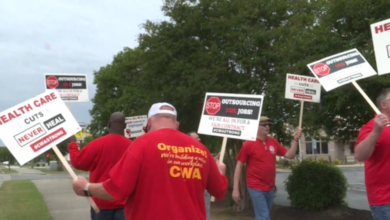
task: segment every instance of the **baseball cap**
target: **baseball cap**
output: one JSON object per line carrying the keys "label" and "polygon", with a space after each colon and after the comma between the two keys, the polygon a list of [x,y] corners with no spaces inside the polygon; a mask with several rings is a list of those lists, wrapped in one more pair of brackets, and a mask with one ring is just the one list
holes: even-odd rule
{"label": "baseball cap", "polygon": [[[160,102],[152,105],[148,113],[148,119],[158,114],[169,114],[174,116],[177,117],[177,112],[174,106],[168,103],[164,102]],[[161,109],[163,106],[167,106],[173,108],[173,110]]]}
{"label": "baseball cap", "polygon": [[261,116],[260,119],[260,123],[265,122],[267,122],[272,123],[270,119],[271,118],[269,118],[266,116]]}

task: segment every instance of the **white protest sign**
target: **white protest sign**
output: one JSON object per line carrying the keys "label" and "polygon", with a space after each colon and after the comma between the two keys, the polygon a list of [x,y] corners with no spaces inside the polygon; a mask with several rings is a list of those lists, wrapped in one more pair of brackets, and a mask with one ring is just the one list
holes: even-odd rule
{"label": "white protest sign", "polygon": [[301,75],[287,74],[286,78],[285,99],[289,99],[305,101],[320,103],[321,89],[321,85],[317,79],[313,77],[303,76]]}
{"label": "white protest sign", "polygon": [[371,25],[371,30],[374,48],[378,72],[379,75],[390,73],[390,19],[388,19],[383,21],[372,24]]}
{"label": "white protest sign", "polygon": [[147,122],[147,115],[142,115],[138,116],[126,117],[125,120],[126,124],[125,135],[126,138],[131,138],[138,137],[144,134],[143,128],[146,126]]}
{"label": "white protest sign", "polygon": [[199,126],[198,133],[207,135],[224,137],[236,139],[249,140],[256,140],[263,101],[263,96],[259,95],[232,94],[216,93],[206,93],[203,109]]}
{"label": "white protest sign", "polygon": [[62,100],[68,102],[89,102],[87,84],[87,79],[85,74],[45,74],[45,87],[46,91],[51,90],[57,90]]}
{"label": "white protest sign", "polygon": [[375,71],[357,49],[353,49],[344,52],[333,55],[307,65],[310,70],[319,81],[326,91],[329,91],[336,88],[348,83],[374,75],[376,75]]}
{"label": "white protest sign", "polygon": [[19,163],[22,165],[43,153],[81,130],[79,125],[64,103],[60,98],[58,92],[54,90],[50,90],[4,111],[0,113],[0,138]]}

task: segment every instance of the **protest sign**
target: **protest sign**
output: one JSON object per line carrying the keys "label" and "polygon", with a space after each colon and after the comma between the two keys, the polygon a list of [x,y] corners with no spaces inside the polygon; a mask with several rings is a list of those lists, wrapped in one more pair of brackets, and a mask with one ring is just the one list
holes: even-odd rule
{"label": "protest sign", "polygon": [[379,75],[390,73],[390,19],[388,19],[383,21],[372,24],[371,25],[371,30],[376,60],[378,72]]}
{"label": "protest sign", "polygon": [[133,138],[138,137],[144,134],[143,128],[146,126],[147,122],[147,115],[142,115],[138,116],[126,117],[125,120],[126,124],[125,133],[124,133],[126,138]]}
{"label": "protest sign", "polygon": [[246,140],[256,140],[258,127],[263,101],[263,96],[259,95],[231,94],[217,93],[206,93],[203,109],[199,126],[198,133],[202,134]]}
{"label": "protest sign", "polygon": [[68,102],[88,102],[89,100],[88,96],[87,81],[86,75],[78,74],[79,75],[73,74],[45,74],[45,87],[46,91],[51,90],[57,90],[62,100]]}

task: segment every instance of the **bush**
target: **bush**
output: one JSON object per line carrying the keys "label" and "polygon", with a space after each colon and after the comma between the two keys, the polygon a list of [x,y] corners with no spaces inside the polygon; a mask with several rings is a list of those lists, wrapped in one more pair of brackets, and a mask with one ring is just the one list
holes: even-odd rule
{"label": "bush", "polygon": [[318,161],[303,160],[300,164],[293,167],[292,172],[287,179],[285,185],[286,191],[288,192],[289,198],[292,207],[311,211],[312,210],[321,210],[330,207],[344,205],[346,204],[344,200],[346,196],[347,188],[347,181],[344,175],[340,169],[331,164]]}
{"label": "bush", "polygon": [[334,159],[333,162],[335,165],[340,165],[342,163],[341,160],[337,159]]}

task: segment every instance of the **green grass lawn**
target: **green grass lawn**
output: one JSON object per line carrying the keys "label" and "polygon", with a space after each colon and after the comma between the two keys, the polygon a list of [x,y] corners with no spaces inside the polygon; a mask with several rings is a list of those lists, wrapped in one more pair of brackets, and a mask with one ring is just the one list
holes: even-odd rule
{"label": "green grass lawn", "polygon": [[9,174],[18,173],[16,170],[10,169],[6,166],[1,166],[0,168],[5,174]]}
{"label": "green grass lawn", "polygon": [[46,205],[43,200],[43,198],[33,183],[29,180],[17,180],[13,181],[7,181],[3,183],[0,189],[0,219],[3,220],[53,220],[53,219],[49,212]]}

